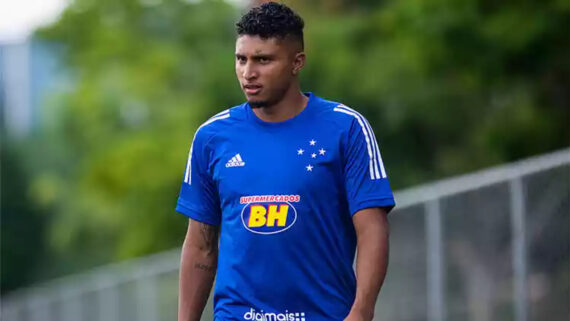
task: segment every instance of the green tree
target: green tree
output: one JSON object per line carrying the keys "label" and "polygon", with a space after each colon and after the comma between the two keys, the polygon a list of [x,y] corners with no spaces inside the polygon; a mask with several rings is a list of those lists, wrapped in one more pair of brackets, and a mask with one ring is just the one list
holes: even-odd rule
{"label": "green tree", "polygon": [[335,98],[362,111],[371,121],[377,132],[377,136],[394,185],[398,187],[470,171],[483,167],[561,148],[568,145],[570,112],[568,88],[570,83],[570,46],[567,24],[570,18],[570,4],[562,1],[500,3],[485,1],[421,0],[415,1],[390,1],[364,12],[357,7],[334,16],[316,17],[313,11],[307,10],[309,67],[305,75],[305,84],[324,95]]}
{"label": "green tree", "polygon": [[0,288],[3,293],[10,291],[24,284],[31,283],[39,279],[41,275],[40,267],[45,258],[46,243],[44,243],[45,231],[46,213],[41,211],[29,197],[28,182],[29,178],[23,163],[19,161],[20,153],[13,144],[2,139],[2,147],[0,151],[0,160],[2,171],[0,178],[1,184],[0,188],[2,192],[0,202],[2,206],[1,215],[0,251],[2,255],[0,271]]}
{"label": "green tree", "polygon": [[41,169],[37,174],[37,195],[55,190],[51,203],[56,208],[56,215],[52,218],[49,239],[59,273],[66,273],[92,265],[163,250],[181,244],[186,220],[173,212],[193,132],[204,119],[240,100],[240,93],[232,75],[235,9],[222,1],[188,3],[179,1],[143,2],[127,1],[77,1],[70,6],[55,25],[40,32],[39,37],[65,44],[61,59],[73,70],[74,86],[70,92],[57,98],[51,109],[56,115],[48,128],[44,143],[61,151],[56,156],[48,152],[44,157],[58,159],[53,166]]}

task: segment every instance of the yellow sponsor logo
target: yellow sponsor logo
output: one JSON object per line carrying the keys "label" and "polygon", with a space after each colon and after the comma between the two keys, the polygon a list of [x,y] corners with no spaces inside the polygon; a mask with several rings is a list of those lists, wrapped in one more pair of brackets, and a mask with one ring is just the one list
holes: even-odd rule
{"label": "yellow sponsor logo", "polygon": [[248,227],[260,227],[265,225],[269,227],[278,226],[282,227],[286,225],[287,216],[289,208],[289,204],[282,204],[278,205],[274,204],[270,204],[267,208],[263,205],[254,205],[250,206],[250,213],[248,223]]}
{"label": "yellow sponsor logo", "polygon": [[[242,210],[241,216],[244,227],[251,232],[259,234],[273,234],[285,231],[291,227],[295,222],[297,218],[297,211],[290,201],[264,203],[263,201],[259,203],[247,203]],[[299,198],[293,200],[299,200]]]}

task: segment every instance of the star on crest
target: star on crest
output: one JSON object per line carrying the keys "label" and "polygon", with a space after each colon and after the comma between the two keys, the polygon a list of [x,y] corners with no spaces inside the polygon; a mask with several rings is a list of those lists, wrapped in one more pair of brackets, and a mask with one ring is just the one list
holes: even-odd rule
{"label": "star on crest", "polygon": [[309,143],[310,143],[311,146],[315,146],[316,142],[313,138]]}
{"label": "star on crest", "polygon": [[316,158],[317,154],[316,153],[312,153],[311,156],[311,158]]}
{"label": "star on crest", "polygon": [[326,151],[326,149],[325,151],[322,147],[320,150],[319,148],[319,155],[325,155]]}
{"label": "star on crest", "polygon": [[313,167],[312,165],[307,165],[306,167],[307,171],[312,171]]}
{"label": "star on crest", "polygon": [[304,151],[303,149],[298,149],[300,150],[297,150],[298,155],[303,155]]}

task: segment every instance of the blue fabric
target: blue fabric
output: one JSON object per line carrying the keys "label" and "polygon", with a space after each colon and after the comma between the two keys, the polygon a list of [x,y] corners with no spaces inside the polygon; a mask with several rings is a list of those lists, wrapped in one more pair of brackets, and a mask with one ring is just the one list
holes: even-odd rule
{"label": "blue fabric", "polygon": [[364,208],[384,207],[390,212],[395,203],[383,166],[375,135],[365,118],[348,107],[318,97],[308,92],[309,102],[300,114],[286,121],[275,123],[265,122],[258,118],[247,103],[232,108],[213,117],[196,131],[176,210],[192,219],[214,225],[221,225],[220,247],[214,295],[214,314],[216,320],[313,321],[343,320],[349,312],[355,296],[356,282],[353,266],[356,243],[352,215]]}

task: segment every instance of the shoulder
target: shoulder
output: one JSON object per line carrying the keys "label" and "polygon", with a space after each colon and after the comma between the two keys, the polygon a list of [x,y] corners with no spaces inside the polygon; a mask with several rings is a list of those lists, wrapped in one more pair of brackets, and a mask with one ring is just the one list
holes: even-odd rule
{"label": "shoulder", "polygon": [[329,122],[331,122],[342,129],[349,130],[355,126],[359,128],[363,126],[369,126],[365,117],[355,109],[348,106],[340,102],[328,100],[319,97],[315,97],[317,102],[317,117]]}
{"label": "shoulder", "polygon": [[197,140],[205,143],[218,134],[227,130],[233,127],[237,123],[241,122],[245,117],[245,110],[244,103],[224,110],[214,115],[200,125],[196,131],[194,140]]}

